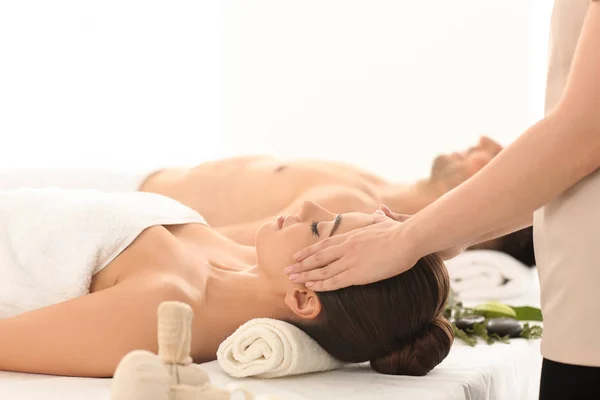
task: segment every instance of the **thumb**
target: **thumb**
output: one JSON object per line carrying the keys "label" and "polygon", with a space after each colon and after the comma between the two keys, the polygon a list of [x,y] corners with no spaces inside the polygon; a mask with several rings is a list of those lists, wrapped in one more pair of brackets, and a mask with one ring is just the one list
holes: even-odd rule
{"label": "thumb", "polygon": [[387,221],[385,220],[389,220],[389,217],[382,211],[378,209],[378,210],[373,213],[373,223],[377,223]]}
{"label": "thumb", "polygon": [[383,212],[386,216],[399,222],[404,222],[410,218],[410,215],[394,213],[389,208],[384,205],[380,205],[380,207],[377,212]]}
{"label": "thumb", "polygon": [[394,213],[386,206],[382,204],[379,206],[379,210],[383,211],[386,215],[390,215]]}
{"label": "thumb", "polygon": [[387,206],[383,205],[380,205],[379,210],[377,210],[382,212],[387,216],[395,220],[398,220],[400,216],[400,214],[398,214],[390,210]]}

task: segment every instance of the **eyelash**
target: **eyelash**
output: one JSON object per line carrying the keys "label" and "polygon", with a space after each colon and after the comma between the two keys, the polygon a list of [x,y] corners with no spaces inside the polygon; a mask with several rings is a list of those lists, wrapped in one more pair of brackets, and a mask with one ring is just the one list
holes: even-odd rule
{"label": "eyelash", "polygon": [[317,226],[319,222],[317,221],[313,221],[311,224],[311,230],[313,234],[317,237],[319,237],[319,233],[317,227]]}

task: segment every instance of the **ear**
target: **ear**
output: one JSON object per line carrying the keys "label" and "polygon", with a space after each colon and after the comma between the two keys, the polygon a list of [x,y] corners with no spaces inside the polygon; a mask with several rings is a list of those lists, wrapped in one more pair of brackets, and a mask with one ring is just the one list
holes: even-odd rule
{"label": "ear", "polygon": [[286,293],[285,299],[284,301],[287,307],[297,316],[303,319],[309,320],[314,319],[321,313],[321,304],[317,295],[315,292],[305,287],[295,287]]}

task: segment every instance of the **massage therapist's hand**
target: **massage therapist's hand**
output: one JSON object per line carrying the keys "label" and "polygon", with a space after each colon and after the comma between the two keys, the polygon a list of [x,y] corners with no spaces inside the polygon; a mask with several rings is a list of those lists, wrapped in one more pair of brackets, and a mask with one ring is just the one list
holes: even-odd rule
{"label": "massage therapist's hand", "polygon": [[[362,285],[382,280],[399,274],[409,269],[418,261],[419,257],[411,251],[412,247],[407,241],[403,247],[402,232],[401,228],[403,224],[385,215],[384,210],[378,210],[374,215],[374,224],[326,239],[297,253],[294,257],[297,262],[290,270],[286,270],[293,282],[300,283],[305,283],[307,287],[317,291],[328,291],[354,285]],[[409,216],[397,216],[401,221]]]}
{"label": "massage therapist's hand", "polygon": [[[438,256],[444,260],[448,260],[455,257],[464,251],[467,248],[463,246],[455,246],[450,248],[436,253]],[[381,205],[379,211],[383,212],[386,216],[396,221],[403,222],[407,220],[412,216],[404,214],[399,214],[392,212],[388,207]]]}

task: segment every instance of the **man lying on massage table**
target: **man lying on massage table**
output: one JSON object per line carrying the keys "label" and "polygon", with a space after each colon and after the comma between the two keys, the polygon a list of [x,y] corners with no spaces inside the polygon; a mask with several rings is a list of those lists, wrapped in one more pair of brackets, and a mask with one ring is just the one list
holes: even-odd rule
{"label": "man lying on massage table", "polygon": [[[482,137],[477,145],[462,152],[439,156],[433,162],[430,178],[410,184],[391,183],[370,173],[349,165],[327,161],[305,160],[285,162],[270,157],[256,156],[233,158],[203,163],[193,168],[167,168],[150,175],[141,185],[140,190],[162,194],[175,199],[194,209],[206,218],[207,222],[218,231],[242,244],[253,245],[256,231],[261,225],[279,215],[288,215],[298,212],[303,201],[310,200],[336,213],[343,213],[353,211],[372,213],[383,203],[396,213],[414,214],[477,172],[501,151],[502,147],[488,137]],[[498,250],[508,254],[529,266],[535,265],[533,246],[532,229],[528,228],[494,240],[480,244],[474,248]]]}

